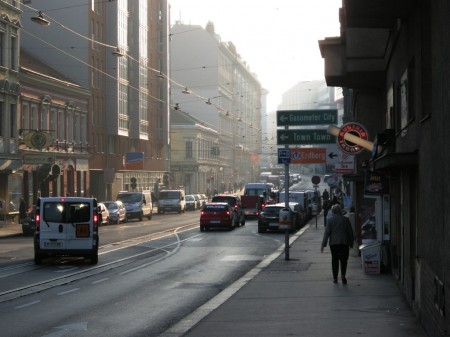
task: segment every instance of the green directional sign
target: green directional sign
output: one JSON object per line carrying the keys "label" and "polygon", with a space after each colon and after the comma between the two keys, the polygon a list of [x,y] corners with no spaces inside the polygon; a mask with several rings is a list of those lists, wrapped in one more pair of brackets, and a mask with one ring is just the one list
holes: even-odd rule
{"label": "green directional sign", "polygon": [[318,125],[322,125],[337,124],[337,109],[319,109],[317,110],[281,110],[277,111],[277,126],[295,126]]}
{"label": "green directional sign", "polygon": [[336,137],[332,135],[327,133],[327,130],[317,129],[310,129],[304,130],[277,130],[277,145],[287,145],[291,144],[300,145],[330,144],[335,144],[336,140]]}

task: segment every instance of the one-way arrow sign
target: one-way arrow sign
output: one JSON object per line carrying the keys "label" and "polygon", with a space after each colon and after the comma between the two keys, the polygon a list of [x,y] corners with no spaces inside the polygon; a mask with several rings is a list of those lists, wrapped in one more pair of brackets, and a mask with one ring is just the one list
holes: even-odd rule
{"label": "one-way arrow sign", "polygon": [[331,151],[328,155],[329,158],[332,159],[333,159],[339,156],[339,155],[332,152]]}

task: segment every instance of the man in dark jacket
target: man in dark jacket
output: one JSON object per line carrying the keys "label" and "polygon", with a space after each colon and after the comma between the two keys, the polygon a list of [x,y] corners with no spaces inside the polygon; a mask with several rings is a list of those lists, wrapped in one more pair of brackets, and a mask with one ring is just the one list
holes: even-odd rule
{"label": "man in dark jacket", "polygon": [[325,230],[321,247],[322,254],[325,246],[329,243],[332,256],[332,264],[333,282],[337,284],[337,280],[339,272],[339,266],[340,264],[342,284],[347,284],[346,274],[347,264],[349,256],[349,247],[353,247],[354,235],[350,220],[342,214],[342,207],[338,204],[332,207],[331,212],[333,213],[333,217],[327,221],[326,229]]}

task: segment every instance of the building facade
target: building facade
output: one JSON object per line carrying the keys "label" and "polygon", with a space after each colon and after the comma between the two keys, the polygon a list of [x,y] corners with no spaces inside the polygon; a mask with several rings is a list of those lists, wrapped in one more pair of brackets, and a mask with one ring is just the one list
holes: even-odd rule
{"label": "building facade", "polygon": [[198,26],[186,25],[178,22],[171,27],[171,78],[177,83],[182,83],[185,87],[172,86],[171,96],[172,106],[190,114],[203,121],[207,126],[219,131],[220,162],[225,181],[233,183],[240,181],[254,181],[257,177],[260,164],[262,126],[261,126],[262,105],[263,90],[255,74],[250,71],[248,66],[239,54],[232,42],[222,42],[220,36],[215,32],[213,23],[209,22],[205,28]]}
{"label": "building facade", "polygon": [[[34,33],[23,34],[22,44],[33,56],[50,65],[61,73],[92,92],[92,96],[89,101],[88,140],[91,153],[89,160],[90,187],[91,193],[101,200],[114,199],[120,190],[130,189],[131,178],[136,178],[137,190],[150,189],[169,168],[169,79],[161,74],[168,74],[169,7],[167,0],[105,1],[87,1],[58,0],[44,1],[35,0],[27,2],[27,9],[24,13],[25,31]],[[38,8],[51,24],[40,26],[29,20],[35,14],[29,8]]]}
{"label": "building facade", "polygon": [[447,336],[450,329],[450,320],[446,309],[449,302],[450,254],[450,231],[446,228],[450,216],[449,185],[450,161],[446,144],[450,125],[448,109],[450,105],[450,86],[448,81],[450,52],[450,43],[442,33],[450,28],[450,4],[447,0],[425,1],[377,1],[343,0],[339,17],[341,24],[341,35],[319,41],[321,52],[325,60],[325,76],[328,86],[343,86],[346,116],[349,120],[359,122],[366,126],[376,146],[370,151],[366,151],[357,157],[358,166],[355,174],[347,177],[355,182],[354,194],[356,213],[361,216],[365,200],[364,177],[368,174],[377,174],[383,179],[382,214],[383,266],[391,272],[405,296],[416,312],[429,336]]}
{"label": "building facade", "polygon": [[[78,85],[45,64],[34,58],[23,49],[20,53],[20,71],[19,78],[21,86],[21,93],[19,103],[19,151],[22,161],[22,166],[16,171],[22,175],[23,187],[23,196],[27,205],[34,205],[38,196],[77,196],[86,197],[91,194],[90,190],[89,159],[91,150],[88,143],[88,104],[91,94],[89,90]],[[44,144],[33,141],[41,138],[46,139]]]}
{"label": "building facade", "polygon": [[218,131],[204,125],[204,123],[196,118],[181,111],[174,110],[171,114],[171,127],[172,133],[171,142],[171,180],[170,184],[174,187],[178,187],[183,186],[187,194],[208,194],[216,188],[218,192],[224,179],[223,172],[223,167],[220,166],[219,154],[219,135]]}
{"label": "building facade", "polygon": [[18,210],[19,200],[22,190],[21,174],[17,171],[21,168],[21,159],[18,147],[19,143],[19,119],[18,110],[21,87],[19,83],[19,54],[21,19],[21,11],[13,1],[1,1],[0,6],[0,117],[0,199],[1,203],[0,214],[14,213]]}

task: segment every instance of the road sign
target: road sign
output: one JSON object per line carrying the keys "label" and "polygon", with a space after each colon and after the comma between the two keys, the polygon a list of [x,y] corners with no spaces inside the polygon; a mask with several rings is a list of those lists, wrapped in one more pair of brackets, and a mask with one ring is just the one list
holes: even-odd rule
{"label": "road sign", "polygon": [[326,164],[326,148],[291,148],[291,164]]}
{"label": "road sign", "polygon": [[290,164],[291,162],[291,153],[290,149],[278,149],[278,164]]}
{"label": "road sign", "polygon": [[302,145],[327,144],[332,144],[336,142],[336,137],[328,133],[327,130],[319,129],[309,129],[305,130],[277,130],[277,141],[278,145],[287,145],[291,144]]}
{"label": "road sign", "polygon": [[322,125],[337,124],[337,109],[319,109],[317,110],[283,110],[277,111],[277,126],[294,126],[317,125]]}
{"label": "road sign", "polygon": [[319,184],[321,180],[319,176],[314,176],[311,178],[311,182],[315,185],[318,185]]}

